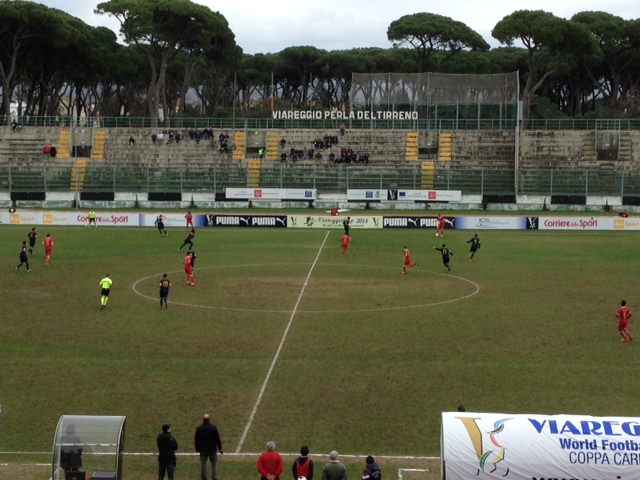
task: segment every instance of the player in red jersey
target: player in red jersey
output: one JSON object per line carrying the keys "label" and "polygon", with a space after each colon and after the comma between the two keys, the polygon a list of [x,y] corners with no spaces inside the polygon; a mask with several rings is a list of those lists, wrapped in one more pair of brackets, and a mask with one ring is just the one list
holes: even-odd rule
{"label": "player in red jersey", "polygon": [[42,243],[44,247],[45,253],[45,265],[49,266],[51,260],[52,252],[54,244],[53,238],[49,235],[51,234],[46,234],[46,236]]}
{"label": "player in red jersey", "polygon": [[341,238],[341,253],[342,255],[346,253],[350,245],[351,240],[351,236],[347,234],[344,234]]}
{"label": "player in red jersey", "polygon": [[185,274],[186,274],[186,284],[191,286],[195,286],[195,280],[193,272],[192,259],[192,255],[188,252],[183,261]]}
{"label": "player in red jersey", "polygon": [[634,339],[628,328],[628,324],[630,320],[632,313],[630,308],[626,306],[626,301],[622,299],[621,305],[617,310],[616,316],[617,316],[619,322],[618,327],[619,332],[622,338],[621,342],[630,342]]}
{"label": "player in red jersey", "polygon": [[439,214],[437,218],[437,229],[436,236],[444,236],[444,233],[446,221],[445,217],[441,214]]}
{"label": "player in red jersey", "polygon": [[185,213],[186,227],[192,227],[193,229],[193,216],[191,212],[189,210],[186,215]]}
{"label": "player in red jersey", "polygon": [[413,262],[412,263],[410,251],[407,246],[404,246],[403,251],[403,258],[404,258],[402,270],[402,274],[406,274],[407,268],[408,267],[412,268],[417,264]]}

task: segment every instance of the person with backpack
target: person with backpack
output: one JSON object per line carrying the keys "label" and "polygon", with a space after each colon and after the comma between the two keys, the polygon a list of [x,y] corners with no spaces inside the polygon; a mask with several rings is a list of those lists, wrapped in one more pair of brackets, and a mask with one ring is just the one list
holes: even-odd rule
{"label": "person with backpack", "polygon": [[309,451],[308,446],[302,446],[300,450],[300,455],[295,461],[292,466],[292,474],[294,480],[298,480],[302,479],[311,480],[313,479],[313,460],[308,457]]}
{"label": "person with backpack", "polygon": [[363,472],[362,477],[363,480],[382,480],[382,473],[380,468],[375,461],[374,457],[370,456],[366,456],[366,468]]}

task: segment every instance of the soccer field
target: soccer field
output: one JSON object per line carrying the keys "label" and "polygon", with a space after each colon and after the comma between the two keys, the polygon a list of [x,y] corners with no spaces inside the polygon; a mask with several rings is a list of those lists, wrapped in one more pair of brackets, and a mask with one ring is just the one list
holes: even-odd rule
{"label": "soccer field", "polygon": [[[348,254],[340,255],[339,230],[200,229],[195,240],[197,286],[186,286],[179,247],[187,232],[174,227],[164,239],[153,229],[38,227],[39,239],[30,272],[14,270],[20,245],[30,227],[0,227],[2,259],[0,333],[0,464],[32,461],[13,452],[50,452],[56,422],[61,414],[126,415],[126,452],[153,452],[161,423],[171,423],[182,452],[192,452],[193,431],[206,411],[220,428],[225,452],[260,452],[267,440],[275,439],[281,452],[295,452],[306,443],[314,454],[337,450],[346,454],[385,456],[439,456],[440,413],[464,404],[468,411],[519,413],[569,413],[635,416],[640,389],[634,382],[639,355],[636,344],[620,344],[614,314],[621,299],[625,298],[633,310],[639,303],[636,281],[640,274],[637,234],[626,232],[479,232],[483,245],[473,262],[468,260],[468,240],[474,232],[448,231],[443,241],[453,250],[452,273],[447,273],[435,248],[444,242],[429,230],[356,230]],[[155,459],[124,460],[127,477],[153,478]],[[254,468],[254,458],[241,467],[220,465],[221,478],[246,478]],[[164,271],[173,282],[167,311],[159,308],[158,283]],[[108,272],[114,282],[107,308],[100,310],[98,281]],[[47,232],[56,240],[52,265],[45,268],[41,242]],[[402,277],[402,249],[407,244],[417,265]],[[46,468],[38,478],[48,478]]]}

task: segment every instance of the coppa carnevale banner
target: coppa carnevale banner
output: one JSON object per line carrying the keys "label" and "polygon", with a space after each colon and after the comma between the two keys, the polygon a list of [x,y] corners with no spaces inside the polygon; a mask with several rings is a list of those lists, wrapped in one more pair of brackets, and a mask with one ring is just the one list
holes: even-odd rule
{"label": "coppa carnevale banner", "polygon": [[442,412],[441,448],[442,477],[448,480],[497,479],[547,480],[556,479],[624,480],[640,479],[640,418],[618,417],[597,417],[577,415],[556,415]]}

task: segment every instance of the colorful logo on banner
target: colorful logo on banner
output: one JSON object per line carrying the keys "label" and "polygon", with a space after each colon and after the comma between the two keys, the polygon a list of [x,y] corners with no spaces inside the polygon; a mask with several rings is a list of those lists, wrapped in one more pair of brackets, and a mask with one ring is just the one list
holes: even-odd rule
{"label": "colorful logo on banner", "polygon": [[504,477],[508,476],[510,469],[504,462],[505,458],[506,448],[499,442],[499,436],[504,430],[505,424],[513,418],[506,418],[495,421],[491,429],[483,431],[479,423],[481,417],[456,417],[462,422],[468,434],[479,462],[479,466],[476,475],[479,475],[481,471],[491,474],[498,474]]}

